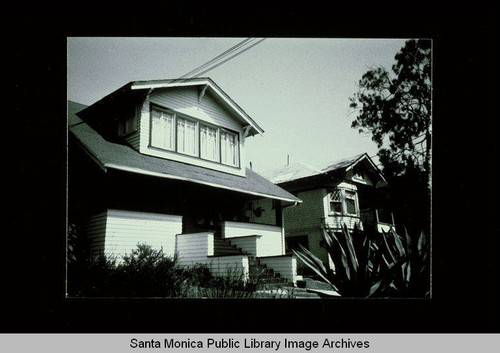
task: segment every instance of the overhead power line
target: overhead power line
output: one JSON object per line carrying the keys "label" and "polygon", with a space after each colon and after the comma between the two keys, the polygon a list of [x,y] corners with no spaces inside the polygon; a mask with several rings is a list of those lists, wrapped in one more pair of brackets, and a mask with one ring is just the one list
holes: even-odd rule
{"label": "overhead power line", "polygon": [[193,77],[197,77],[205,73],[214,69],[219,66],[240,55],[250,49],[259,44],[267,38],[263,38],[257,42],[243,49],[235,54],[213,66],[206,70],[199,73],[195,76]]}
{"label": "overhead power line", "polygon": [[[264,41],[266,38],[261,39],[255,43],[256,38],[247,38],[210,60],[198,67],[192,70],[178,78],[171,81],[171,83],[182,83],[187,81],[192,78],[196,78],[216,68],[238,56]],[[154,92],[150,97],[153,97],[166,90],[159,90],[161,91]],[[227,58],[227,56],[233,54],[233,55]],[[200,70],[204,70],[200,72]]]}
{"label": "overhead power line", "polygon": [[253,38],[247,38],[217,56],[205,63],[193,70],[179,77],[182,78],[187,78],[191,76],[191,75],[195,75],[196,72],[203,69],[209,65],[226,56],[243,46],[249,42],[250,42],[256,39]]}

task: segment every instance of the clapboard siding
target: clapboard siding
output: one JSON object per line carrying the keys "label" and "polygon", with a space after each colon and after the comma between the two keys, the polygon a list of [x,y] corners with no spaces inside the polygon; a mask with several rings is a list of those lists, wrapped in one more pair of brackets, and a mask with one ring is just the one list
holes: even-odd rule
{"label": "clapboard siding", "polygon": [[260,263],[265,265],[269,268],[273,269],[273,271],[278,272],[282,277],[287,279],[293,283],[296,283],[297,278],[297,274],[296,270],[297,266],[297,260],[295,256],[287,256],[265,257],[259,257],[258,259]]}
{"label": "clapboard siding", "polygon": [[206,259],[206,265],[210,268],[211,272],[214,276],[225,276],[229,275],[236,279],[241,279],[246,281],[249,276],[249,265],[248,256],[244,255],[232,255],[234,256],[212,257]]}
{"label": "clapboard siding", "polygon": [[[142,107],[140,115],[139,128],[140,139],[139,144],[139,152],[147,155],[181,162],[240,176],[245,176],[245,161],[244,144],[242,140],[242,127],[235,118],[220,105],[207,93],[199,104],[198,99],[198,91],[196,87],[183,87],[152,94],[146,99]],[[212,124],[218,126],[231,130],[239,134],[239,148],[240,166],[237,168],[191,156],[150,147],[150,102],[161,106]]]}
{"label": "clapboard siding", "polygon": [[248,256],[244,255],[222,256],[212,256],[214,252],[213,249],[214,246],[213,233],[203,232],[204,233],[181,234],[176,235],[176,250],[178,257],[179,265],[189,267],[199,264],[207,265],[214,276],[223,276],[230,274],[239,276],[241,275],[248,279],[249,267]]}
{"label": "clapboard siding", "polygon": [[242,126],[234,117],[208,93],[204,95],[200,102],[198,100],[198,87],[182,87],[161,92],[150,97],[150,102],[179,112],[210,123],[219,126],[235,131],[240,131]]}
{"label": "clapboard siding", "polygon": [[201,263],[205,260],[207,256],[213,254],[213,233],[203,232],[204,233],[182,234],[176,234],[176,246],[175,250],[178,256],[180,266],[181,265],[192,265],[199,262]]}
{"label": "clapboard siding", "polygon": [[254,256],[257,256],[257,246],[258,238],[262,236],[255,235],[253,236],[243,237],[239,237],[231,238],[231,244],[235,245],[236,247],[240,248],[246,253],[250,254]]}
{"label": "clapboard siding", "polygon": [[90,251],[92,256],[97,256],[104,252],[105,237],[106,229],[106,212],[101,212],[101,213],[91,216],[87,224],[86,229],[86,234],[90,241]]}
{"label": "clapboard siding", "polygon": [[360,229],[363,229],[362,224],[359,217],[341,216],[329,216],[324,220],[326,221],[326,225],[328,228],[335,229],[341,229],[341,227],[345,224],[348,228],[349,229],[353,229],[356,224],[357,224]]}
{"label": "clapboard siding", "polygon": [[127,144],[133,148],[138,151],[140,150],[140,127],[138,130],[124,137],[125,140]]}
{"label": "clapboard siding", "polygon": [[175,235],[182,232],[182,217],[178,216],[150,213],[116,210],[107,210],[106,229],[105,254],[110,255],[121,256],[128,254],[140,244],[147,244],[157,250],[162,249],[165,254],[171,256],[175,255]]}
{"label": "clapboard siding", "polygon": [[252,235],[260,235],[256,239],[256,256],[270,256],[281,255],[285,254],[282,227],[259,224],[238,222],[223,222],[222,235],[225,238],[230,239],[233,244],[239,244],[238,237],[246,237]]}

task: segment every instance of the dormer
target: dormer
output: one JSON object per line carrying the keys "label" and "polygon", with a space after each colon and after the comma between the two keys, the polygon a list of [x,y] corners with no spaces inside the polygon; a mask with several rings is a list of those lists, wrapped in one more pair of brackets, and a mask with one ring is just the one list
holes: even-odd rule
{"label": "dormer", "polygon": [[151,81],[134,81],[124,86],[81,112],[80,116],[107,140],[127,144],[142,154],[199,166],[240,176],[245,176],[244,144],[246,138],[264,132],[242,109],[209,78]]}

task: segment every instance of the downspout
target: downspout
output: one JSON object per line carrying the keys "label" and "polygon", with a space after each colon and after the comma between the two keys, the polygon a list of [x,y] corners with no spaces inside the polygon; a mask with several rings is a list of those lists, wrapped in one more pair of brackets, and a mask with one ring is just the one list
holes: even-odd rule
{"label": "downspout", "polygon": [[285,208],[294,207],[299,203],[296,201],[292,204],[285,206],[282,205],[280,200],[281,210],[281,217],[282,241],[281,240],[282,255],[285,255],[285,227],[284,222],[285,224],[284,215],[284,210]]}

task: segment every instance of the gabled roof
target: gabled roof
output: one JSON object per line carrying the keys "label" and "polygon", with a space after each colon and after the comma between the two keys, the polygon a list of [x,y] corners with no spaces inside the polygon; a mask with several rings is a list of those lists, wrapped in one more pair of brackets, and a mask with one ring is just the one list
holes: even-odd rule
{"label": "gabled roof", "polygon": [[365,152],[351,157],[346,158],[333,162],[327,163],[317,168],[312,167],[302,163],[296,163],[263,172],[261,174],[276,184],[284,184],[292,182],[298,182],[310,180],[310,178],[331,175],[341,175],[363,161],[371,166],[373,170],[386,185],[388,183],[382,173]]}
{"label": "gabled roof", "polygon": [[242,124],[249,127],[248,136],[259,134],[263,135],[264,131],[256,122],[213,81],[207,77],[202,78],[168,79],[159,80],[137,81],[132,81],[123,86],[87,108],[91,111],[97,107],[106,105],[111,102],[121,99],[127,99],[134,96],[138,92],[148,93],[149,90],[157,90],[172,89],[176,87],[199,86],[204,87],[205,93],[210,92],[215,99],[229,111],[233,113]]}
{"label": "gabled roof", "polygon": [[69,128],[70,135],[74,136],[86,153],[105,171],[111,169],[175,180],[180,180],[243,193],[256,196],[291,202],[301,202],[301,200],[253,171],[247,168],[245,177],[238,176],[196,166],[141,154],[128,146],[107,141],[85,123],[80,123]]}
{"label": "gabled roof", "polygon": [[321,170],[305,164],[301,163],[294,163],[289,165],[262,172],[265,177],[271,181],[276,184],[289,181],[303,178],[322,173]]}
{"label": "gabled roof", "polygon": [[88,106],[76,102],[70,101],[69,100],[67,105],[68,121],[68,126],[70,126],[76,124],[83,122],[82,121],[76,114],[86,108]]}

